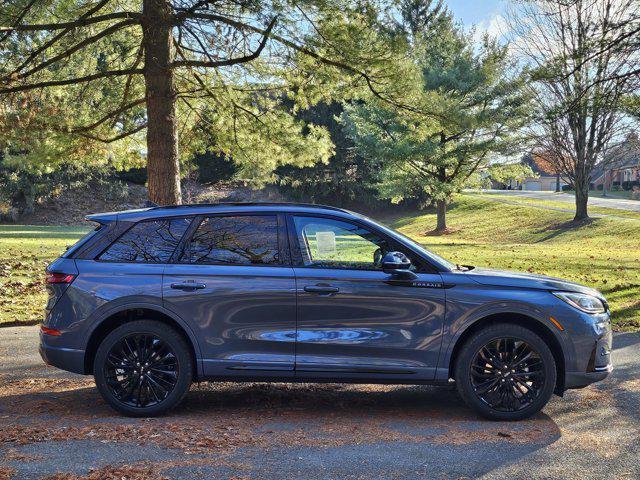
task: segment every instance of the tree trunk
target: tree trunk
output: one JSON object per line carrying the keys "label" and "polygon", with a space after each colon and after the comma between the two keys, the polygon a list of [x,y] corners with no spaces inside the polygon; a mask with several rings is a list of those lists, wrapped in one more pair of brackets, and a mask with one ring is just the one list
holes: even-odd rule
{"label": "tree trunk", "polygon": [[[436,231],[441,233],[445,232],[447,228],[446,223],[446,200],[436,200],[437,220],[437,224]],[[438,181],[440,182],[441,186],[447,183],[446,169],[443,165],[438,168]],[[441,145],[443,149],[446,143],[444,132],[441,132]]]}
{"label": "tree trunk", "polygon": [[436,204],[437,210],[437,223],[436,232],[443,232],[447,230],[446,221],[446,200],[437,200]]}
{"label": "tree trunk", "polygon": [[575,186],[574,184],[575,191],[576,211],[574,221],[580,221],[588,218],[588,211],[587,207],[588,201],[588,193],[589,183],[590,182],[586,181],[586,186],[584,185],[585,181],[576,179]]}
{"label": "tree trunk", "polygon": [[175,105],[176,101],[176,92],[171,64],[173,56],[172,45],[171,8],[168,0],[143,0],[143,43],[145,58],[145,74],[147,121],[147,165],[149,200],[160,205],[181,204],[181,194],[178,149],[178,137]]}

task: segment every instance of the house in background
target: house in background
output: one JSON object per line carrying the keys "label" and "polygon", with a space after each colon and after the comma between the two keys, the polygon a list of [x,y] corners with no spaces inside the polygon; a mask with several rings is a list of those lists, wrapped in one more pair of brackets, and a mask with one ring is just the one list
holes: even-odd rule
{"label": "house in background", "polygon": [[632,190],[634,186],[640,186],[640,141],[636,133],[629,135],[623,143],[612,150],[602,163],[595,168],[593,173],[591,185],[592,189],[603,190],[609,191],[618,189],[623,190]]}
{"label": "house in background", "polygon": [[522,158],[522,163],[529,166],[536,176],[530,177],[526,177],[520,180],[511,182],[506,188],[513,189],[536,191],[560,191],[562,187],[569,184],[555,171],[553,166],[548,162],[537,156],[527,154]]}

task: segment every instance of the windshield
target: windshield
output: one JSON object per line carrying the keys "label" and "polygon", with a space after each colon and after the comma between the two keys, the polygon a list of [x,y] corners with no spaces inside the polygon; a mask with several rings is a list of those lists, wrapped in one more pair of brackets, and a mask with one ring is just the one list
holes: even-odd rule
{"label": "windshield", "polygon": [[457,265],[426,249],[421,245],[405,235],[379,222],[374,222],[388,233],[394,236],[399,237],[407,244],[427,258],[432,260],[436,263],[441,265],[450,270],[454,270],[459,269]]}

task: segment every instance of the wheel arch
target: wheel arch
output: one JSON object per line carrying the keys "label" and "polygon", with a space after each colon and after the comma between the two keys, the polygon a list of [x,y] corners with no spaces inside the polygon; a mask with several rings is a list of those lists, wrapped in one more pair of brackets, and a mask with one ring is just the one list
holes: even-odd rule
{"label": "wheel arch", "polygon": [[191,352],[194,368],[194,380],[202,375],[201,358],[198,342],[190,328],[177,315],[157,305],[151,304],[131,304],[120,306],[102,315],[100,319],[95,322],[93,329],[90,333],[86,345],[84,359],[84,374],[90,374],[93,370],[93,364],[96,352],[101,341],[110,332],[121,325],[133,321],[142,319],[159,321],[173,328],[184,338]]}
{"label": "wheel arch", "polygon": [[560,341],[550,328],[538,319],[527,314],[515,312],[502,312],[490,314],[478,319],[468,325],[460,332],[455,341],[449,357],[448,370],[449,378],[452,378],[458,354],[465,342],[477,332],[490,325],[501,323],[505,323],[519,325],[532,331],[541,337],[548,345],[554,357],[556,365],[557,377],[555,389],[555,394],[562,395],[565,389],[565,355]]}

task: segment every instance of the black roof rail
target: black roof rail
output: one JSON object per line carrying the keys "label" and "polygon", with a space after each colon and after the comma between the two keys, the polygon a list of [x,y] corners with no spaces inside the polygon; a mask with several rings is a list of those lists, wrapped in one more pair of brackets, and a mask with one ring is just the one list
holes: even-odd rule
{"label": "black roof rail", "polygon": [[230,206],[281,206],[311,208],[327,209],[336,211],[347,212],[347,211],[341,208],[327,205],[307,203],[289,202],[219,202],[217,203],[206,203],[184,204],[178,205],[156,206],[152,207],[152,209],[176,209],[180,208],[203,207]]}

